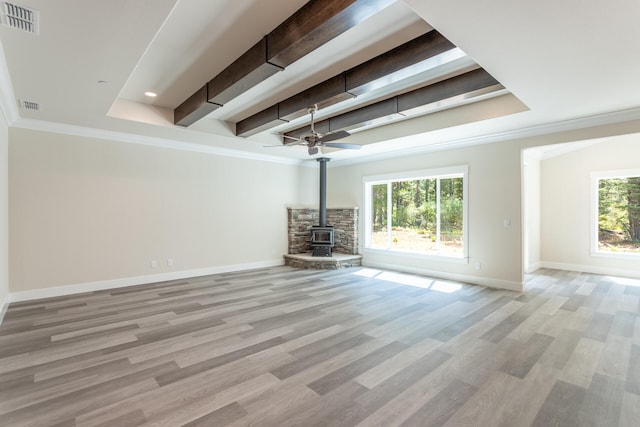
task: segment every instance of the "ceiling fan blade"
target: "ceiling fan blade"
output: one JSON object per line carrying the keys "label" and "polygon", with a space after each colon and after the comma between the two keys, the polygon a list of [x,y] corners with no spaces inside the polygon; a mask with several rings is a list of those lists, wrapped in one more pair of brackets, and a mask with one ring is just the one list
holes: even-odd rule
{"label": "ceiling fan blade", "polygon": [[327,144],[323,144],[323,146],[331,148],[356,149],[361,149],[363,145],[355,144],[335,143],[325,143]]}
{"label": "ceiling fan blade", "polygon": [[281,137],[286,138],[293,140],[294,141],[288,142],[283,142],[283,145],[286,146],[305,145],[309,145],[309,141],[307,138],[303,138],[295,137],[284,134],[280,134]]}
{"label": "ceiling fan blade", "polygon": [[317,141],[322,143],[327,142],[333,141],[344,138],[350,136],[350,133],[346,131],[342,130],[343,131],[339,131],[332,133],[327,134],[318,139]]}

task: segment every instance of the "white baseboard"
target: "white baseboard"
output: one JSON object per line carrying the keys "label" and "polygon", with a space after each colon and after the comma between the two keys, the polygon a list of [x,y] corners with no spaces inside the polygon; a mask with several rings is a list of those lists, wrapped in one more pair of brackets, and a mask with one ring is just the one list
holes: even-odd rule
{"label": "white baseboard", "polygon": [[10,295],[7,295],[6,298],[0,299],[0,325],[1,325],[9,305],[9,301]]}
{"label": "white baseboard", "polygon": [[536,262],[529,265],[528,268],[523,271],[527,274],[533,273],[534,272],[542,267],[540,262]]}
{"label": "white baseboard", "polygon": [[183,279],[222,273],[278,266],[284,265],[284,258],[251,263],[220,266],[166,273],[123,278],[69,285],[15,292],[9,294],[8,302],[18,302],[69,295],[73,294],[126,287],[152,283]]}
{"label": "white baseboard", "polygon": [[524,286],[522,282],[505,281],[505,280],[458,274],[411,267],[402,266],[394,264],[374,262],[367,262],[363,257],[363,266],[398,271],[454,281],[479,285],[487,287],[520,292],[524,291]]}
{"label": "white baseboard", "polygon": [[545,268],[570,271],[613,276],[637,278],[640,278],[640,269],[624,269],[586,265],[573,264],[542,261],[540,264],[540,268]]}

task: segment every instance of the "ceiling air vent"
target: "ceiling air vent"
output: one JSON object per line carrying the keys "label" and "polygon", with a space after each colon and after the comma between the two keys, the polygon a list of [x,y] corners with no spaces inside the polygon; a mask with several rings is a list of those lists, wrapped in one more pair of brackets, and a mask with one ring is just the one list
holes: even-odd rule
{"label": "ceiling air vent", "polygon": [[38,12],[9,2],[2,2],[2,23],[10,27],[34,34],[38,34]]}
{"label": "ceiling air vent", "polygon": [[23,100],[22,102],[21,100],[21,106],[24,110],[29,111],[40,111],[41,107],[38,103],[30,101]]}

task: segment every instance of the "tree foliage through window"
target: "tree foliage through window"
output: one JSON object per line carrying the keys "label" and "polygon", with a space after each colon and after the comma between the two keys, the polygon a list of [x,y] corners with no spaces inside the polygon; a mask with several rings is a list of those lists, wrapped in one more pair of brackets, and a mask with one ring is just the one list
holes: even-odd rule
{"label": "tree foliage through window", "polygon": [[[400,180],[371,185],[371,246],[375,247],[443,254],[453,256],[463,256],[463,175],[458,176],[431,177],[422,179]],[[391,230],[387,227],[391,220]]]}
{"label": "tree foliage through window", "polygon": [[598,180],[598,251],[640,253],[640,176],[628,176],[630,177],[602,178]]}

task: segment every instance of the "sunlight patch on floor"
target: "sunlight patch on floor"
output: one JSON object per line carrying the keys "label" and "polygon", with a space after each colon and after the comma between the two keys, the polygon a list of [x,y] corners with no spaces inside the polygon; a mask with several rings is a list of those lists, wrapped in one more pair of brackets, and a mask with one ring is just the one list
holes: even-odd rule
{"label": "sunlight patch on floor", "polygon": [[627,286],[640,287],[640,279],[628,278],[610,276],[606,276],[609,280],[617,284],[623,285]]}
{"label": "sunlight patch on floor", "polygon": [[451,282],[439,281],[435,281],[431,287],[430,289],[441,292],[448,293],[452,293],[457,291],[461,289],[462,285],[455,283]]}
{"label": "sunlight patch on floor", "polygon": [[445,293],[454,293],[462,288],[461,284],[412,275],[391,272],[368,268],[362,268],[353,274],[355,275],[370,278],[374,278],[403,285],[428,289]]}

